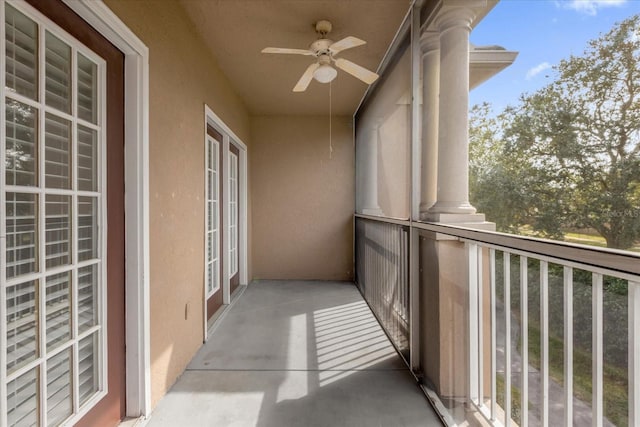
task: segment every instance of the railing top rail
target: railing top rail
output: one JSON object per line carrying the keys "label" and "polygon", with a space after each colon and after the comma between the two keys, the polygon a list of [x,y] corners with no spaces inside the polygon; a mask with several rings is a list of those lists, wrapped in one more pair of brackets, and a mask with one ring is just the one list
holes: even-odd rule
{"label": "railing top rail", "polygon": [[411,226],[412,223],[409,220],[400,218],[384,217],[368,215],[360,214],[355,213],[355,217],[380,222],[406,226]]}
{"label": "railing top rail", "polygon": [[640,275],[640,254],[619,250],[550,240],[532,237],[512,235],[504,233],[473,229],[451,225],[411,221],[393,218],[378,217],[359,214],[355,214],[356,217],[366,219],[408,226],[421,230],[428,231],[471,241],[499,246],[506,248],[559,259],[599,268],[603,268],[619,272]]}

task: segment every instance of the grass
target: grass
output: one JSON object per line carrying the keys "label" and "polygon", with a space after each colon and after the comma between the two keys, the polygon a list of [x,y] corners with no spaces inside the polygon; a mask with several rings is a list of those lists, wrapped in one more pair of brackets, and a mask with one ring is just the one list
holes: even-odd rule
{"label": "grass", "polygon": [[[593,233],[566,231],[564,234],[564,241],[571,243],[581,244],[606,248],[606,240],[600,235]],[[540,237],[535,233],[534,233],[530,226],[523,226],[518,229],[518,234],[534,237]],[[640,242],[637,242],[633,247],[626,249],[633,252],[640,252]]]}
{"label": "grass", "polygon": [[[628,425],[628,383],[627,373],[624,369],[605,363],[603,367],[603,378],[604,414],[607,419],[616,425]],[[573,378],[574,396],[591,406],[592,396],[592,364],[591,353],[580,348],[574,346],[573,369]],[[564,380],[563,363],[564,352],[562,340],[549,335],[549,376],[559,384],[563,384]],[[540,370],[540,329],[529,324],[529,363]]]}
{"label": "grass", "polygon": [[[511,419],[518,425],[522,425],[521,393],[520,389],[512,385],[511,388]],[[496,401],[500,406],[504,406],[505,398],[505,383],[503,375],[498,374],[496,377]]]}

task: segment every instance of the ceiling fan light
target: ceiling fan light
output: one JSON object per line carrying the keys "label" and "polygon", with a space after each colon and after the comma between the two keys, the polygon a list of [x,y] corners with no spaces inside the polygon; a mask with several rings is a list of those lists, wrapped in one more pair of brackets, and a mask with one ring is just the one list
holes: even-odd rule
{"label": "ceiling fan light", "polygon": [[318,82],[323,83],[328,83],[332,81],[337,75],[337,70],[329,65],[325,64],[320,66],[314,71],[313,76]]}

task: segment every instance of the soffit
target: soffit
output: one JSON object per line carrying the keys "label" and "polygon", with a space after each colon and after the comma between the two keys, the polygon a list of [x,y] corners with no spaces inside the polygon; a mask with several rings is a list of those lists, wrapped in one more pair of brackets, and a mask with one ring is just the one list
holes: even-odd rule
{"label": "soffit", "polygon": [[[251,114],[262,115],[326,115],[329,111],[329,86],[313,80],[306,92],[293,93],[292,89],[313,58],[306,56],[262,54],[261,50],[265,47],[307,48],[316,38],[313,24],[320,19],[328,19],[334,26],[329,38],[336,41],[350,35],[367,41],[366,45],[342,52],[341,56],[374,71],[376,70],[410,6],[410,0],[181,0],[182,5],[233,87],[245,102]],[[353,115],[368,85],[339,70],[337,78],[331,83],[332,111],[333,115]]]}

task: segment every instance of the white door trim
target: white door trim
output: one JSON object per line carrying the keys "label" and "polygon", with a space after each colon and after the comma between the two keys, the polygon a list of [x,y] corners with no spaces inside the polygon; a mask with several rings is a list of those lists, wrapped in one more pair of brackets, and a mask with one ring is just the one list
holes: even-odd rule
{"label": "white door trim", "polygon": [[102,1],[90,0],[64,0],[62,1],[125,54],[125,186],[126,284],[126,416],[131,417],[148,416],[151,411],[149,293],[149,167],[148,152],[149,130],[148,122],[149,108],[149,52],[146,46]]}
{"label": "white door trim", "polygon": [[[205,116],[204,131],[206,136],[206,129],[207,123],[223,134],[222,155],[220,159],[220,164],[226,164],[219,178],[223,181],[224,188],[222,200],[223,206],[228,206],[229,182],[228,169],[228,159],[229,145],[232,144],[239,149],[239,171],[238,175],[240,179],[239,192],[240,207],[239,212],[239,241],[240,245],[239,260],[240,285],[246,285],[248,281],[248,226],[247,215],[248,189],[247,185],[248,173],[247,147],[241,139],[228,127],[224,121],[205,104],[204,109]],[[223,293],[223,304],[230,304],[230,286],[228,274],[228,252],[225,258],[225,262],[221,263],[221,282]],[[228,243],[228,215],[224,215],[221,227],[223,241]],[[204,304],[204,342],[207,338],[206,298]]]}

